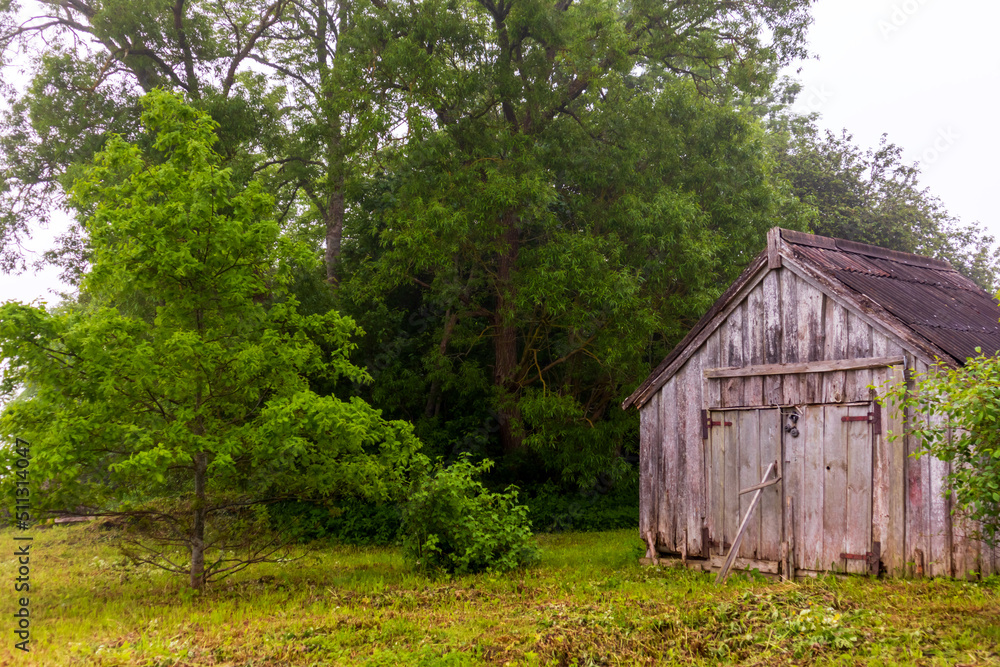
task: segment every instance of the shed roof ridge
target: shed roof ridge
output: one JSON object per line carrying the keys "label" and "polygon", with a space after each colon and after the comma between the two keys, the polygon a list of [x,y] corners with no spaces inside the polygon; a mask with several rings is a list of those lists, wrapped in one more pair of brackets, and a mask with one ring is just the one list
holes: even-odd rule
{"label": "shed roof ridge", "polygon": [[925,285],[954,290],[977,293],[981,290],[978,286],[974,288],[960,285],[946,284],[940,281],[918,280],[893,276],[884,272],[878,272],[845,267],[831,270],[865,275],[900,282]]}
{"label": "shed roof ridge", "polygon": [[909,264],[937,270],[959,273],[948,261],[919,254],[895,250],[857,241],[833,237],[827,237],[805,232],[780,228],[780,234],[782,239],[789,244],[810,246],[818,249],[867,256],[905,264]]}

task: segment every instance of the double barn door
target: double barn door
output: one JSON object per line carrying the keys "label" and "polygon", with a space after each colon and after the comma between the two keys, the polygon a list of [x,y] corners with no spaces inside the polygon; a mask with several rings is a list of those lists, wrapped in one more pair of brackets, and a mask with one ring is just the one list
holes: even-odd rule
{"label": "double barn door", "polygon": [[710,511],[709,530],[714,554],[727,553],[754,494],[739,492],[759,484],[769,464],[775,462],[780,481],[763,489],[760,503],[751,517],[740,545],[739,558],[778,562],[782,555],[781,543],[788,542],[793,566],[803,570],[865,572],[868,565],[862,560],[847,558],[843,554],[863,555],[871,551],[872,517],[872,452],[873,448],[872,403],[811,405],[798,408],[772,408],[708,411],[709,448],[706,453]]}

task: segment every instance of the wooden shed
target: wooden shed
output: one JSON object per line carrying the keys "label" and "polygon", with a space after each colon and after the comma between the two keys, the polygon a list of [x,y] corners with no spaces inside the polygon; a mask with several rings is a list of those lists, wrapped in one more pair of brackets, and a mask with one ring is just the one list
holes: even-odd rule
{"label": "wooden shed", "polygon": [[[888,432],[903,433],[904,421],[923,418],[874,401],[881,387],[907,381],[939,360],[951,366],[961,365],[979,347],[988,355],[1000,349],[1000,308],[992,297],[945,262],[859,243],[774,228],[768,233],[768,246],[622,406],[640,409],[640,531],[652,557],[673,556],[707,570],[720,567],[754,494],[743,492],[768,480],[739,546],[735,567],[775,574],[801,576],[827,571],[938,576],[977,576],[1000,572],[1000,554],[974,539],[972,527],[951,513],[951,501],[942,491],[949,464],[927,457],[911,457],[920,447],[913,437],[889,439]],[[776,466],[768,479],[763,479],[770,462]]]}

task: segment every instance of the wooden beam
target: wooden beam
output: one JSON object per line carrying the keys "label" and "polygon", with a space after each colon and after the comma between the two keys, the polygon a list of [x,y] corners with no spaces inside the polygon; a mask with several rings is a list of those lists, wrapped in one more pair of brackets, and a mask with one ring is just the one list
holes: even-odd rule
{"label": "wooden beam", "polygon": [[780,268],[782,264],[781,260],[780,249],[781,241],[780,230],[777,226],[769,230],[767,234],[767,246],[768,268],[772,270]]}
{"label": "wooden beam", "polygon": [[901,365],[905,362],[902,356],[889,357],[832,360],[779,364],[770,364],[731,368],[723,368],[705,369],[704,374],[705,378],[721,378],[812,373],[878,368]]}
{"label": "wooden beam", "polygon": [[[732,569],[745,570],[751,570],[756,569],[762,574],[767,574],[778,575],[780,571],[780,562],[771,560],[762,559],[740,558],[736,558],[733,563]],[[711,569],[721,569],[724,565],[724,557],[717,555],[711,557],[708,562]]]}
{"label": "wooden beam", "polygon": [[780,475],[771,480],[760,484],[755,485],[739,491],[739,496],[754,491],[765,488],[777,483],[781,480]]}

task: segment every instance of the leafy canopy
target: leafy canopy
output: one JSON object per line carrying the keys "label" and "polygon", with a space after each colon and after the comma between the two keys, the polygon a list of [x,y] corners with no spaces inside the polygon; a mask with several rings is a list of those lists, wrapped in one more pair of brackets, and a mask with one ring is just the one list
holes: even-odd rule
{"label": "leafy canopy", "polygon": [[[34,478],[47,480],[46,491],[36,504],[48,509],[135,512],[160,521],[148,531],[158,543],[191,549],[192,586],[243,567],[261,554],[234,563],[225,555],[239,535],[211,529],[235,511],[279,496],[357,494],[378,500],[396,492],[420,445],[405,423],[388,421],[360,399],[341,400],[313,392],[308,377],[364,383],[368,374],[348,362],[355,322],[335,312],[304,316],[286,290],[292,261],[310,262],[309,252],[283,238],[271,216],[272,200],[255,182],[237,190],[214,149],[216,125],[207,114],[189,108],[175,95],[155,90],[143,99],[143,124],[156,137],[149,152],[114,137],[74,187],[72,195],[93,245],[93,265],[81,284],[81,306],[53,311],[17,303],[0,306],[0,353],[6,363],[2,388],[8,396],[24,385],[31,391],[9,405],[0,418],[0,434],[27,439],[37,454],[32,466]],[[147,558],[170,569],[188,571],[162,550]],[[199,573],[198,554],[214,550],[218,558]]]}

